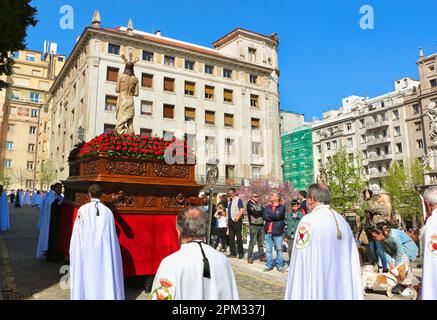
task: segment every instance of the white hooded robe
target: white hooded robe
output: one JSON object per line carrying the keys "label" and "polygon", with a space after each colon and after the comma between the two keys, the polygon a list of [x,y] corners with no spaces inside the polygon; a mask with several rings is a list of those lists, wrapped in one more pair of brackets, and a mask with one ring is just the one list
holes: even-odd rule
{"label": "white hooded robe", "polygon": [[[110,209],[105,206],[97,199],[93,199],[90,203],[83,205],[78,211],[74,225],[70,245],[70,270],[71,300],[125,300],[122,259],[113,215]],[[98,205],[99,215],[97,215],[96,204]]]}
{"label": "white hooded robe", "polygon": [[[353,235],[349,225],[341,215],[332,210],[326,205],[319,205],[310,213],[303,217],[296,232],[289,271],[288,280],[285,296],[285,300],[363,300],[363,290],[361,282],[361,273],[358,249]],[[336,220],[341,234],[341,240],[338,240]]]}
{"label": "white hooded robe", "polygon": [[181,246],[180,250],[162,260],[154,280],[152,291],[152,300],[238,300],[239,296],[234,274],[228,259],[222,254],[206,244],[202,243],[202,247],[209,262],[211,279],[205,278],[203,273],[204,269],[203,256],[198,243],[191,242]]}
{"label": "white hooded robe", "polygon": [[10,227],[9,209],[9,205],[8,198],[6,192],[3,192],[0,196],[0,231],[6,231],[11,228]]}
{"label": "white hooded robe", "polygon": [[437,210],[434,210],[432,214],[428,219],[426,223],[425,228],[423,240],[423,268],[422,279],[421,300],[437,300]]}
{"label": "white hooded robe", "polygon": [[23,205],[22,203],[23,207],[25,205],[29,205],[30,207],[31,202],[30,198],[30,194],[29,192],[25,192],[23,199]]}
{"label": "white hooded robe", "polygon": [[37,249],[37,253],[36,258],[44,258],[44,251],[48,251],[49,232],[50,224],[51,210],[51,206],[53,202],[57,197],[56,193],[53,191],[49,191],[45,197],[42,204],[41,212],[39,220],[38,227],[40,230]]}

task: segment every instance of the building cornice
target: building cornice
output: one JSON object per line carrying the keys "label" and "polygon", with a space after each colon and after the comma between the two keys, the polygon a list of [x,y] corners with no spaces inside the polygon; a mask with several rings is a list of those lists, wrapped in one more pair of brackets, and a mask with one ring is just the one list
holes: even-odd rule
{"label": "building cornice", "polygon": [[188,46],[166,40],[150,39],[138,34],[129,35],[124,31],[112,29],[100,29],[89,26],[87,26],[80,37],[67,60],[53,84],[50,90],[51,94],[58,89],[59,85],[64,79],[70,69],[74,64],[83,47],[92,36],[98,34],[112,37],[116,37],[122,40],[137,42],[160,48],[171,50],[189,55],[189,54],[201,57],[207,59],[212,59],[216,61],[222,61],[226,62],[230,65],[236,66],[242,69],[255,71],[267,75],[279,70],[258,65],[225,56],[218,53],[210,52],[207,50],[202,50],[195,46]]}
{"label": "building cornice", "polygon": [[213,45],[215,48],[220,47],[225,44],[228,43],[235,38],[240,34],[242,34],[250,37],[255,38],[258,40],[264,41],[268,43],[273,46],[277,46],[279,43],[279,41],[277,33],[273,33],[270,35],[266,35],[262,34],[242,28],[236,28],[230,32],[214,42]]}

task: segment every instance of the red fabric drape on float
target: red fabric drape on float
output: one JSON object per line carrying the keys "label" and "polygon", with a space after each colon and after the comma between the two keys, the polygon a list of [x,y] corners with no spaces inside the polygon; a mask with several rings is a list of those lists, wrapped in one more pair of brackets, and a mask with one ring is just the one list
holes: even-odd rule
{"label": "red fabric drape on float", "polygon": [[[175,252],[179,249],[175,224],[176,222],[176,215],[127,214],[115,214],[114,217],[116,222],[117,230],[123,261],[123,268],[124,276],[145,275],[155,275],[162,259]],[[69,256],[69,249],[71,236],[73,225],[78,209],[63,203],[60,235],[58,245],[59,249],[63,251],[66,256]]]}

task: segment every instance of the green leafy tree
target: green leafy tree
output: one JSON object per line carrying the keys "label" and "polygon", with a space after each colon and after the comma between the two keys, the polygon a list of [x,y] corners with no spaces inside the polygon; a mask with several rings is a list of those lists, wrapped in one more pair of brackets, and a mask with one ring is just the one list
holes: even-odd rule
{"label": "green leafy tree", "polygon": [[40,188],[43,189],[48,190],[50,185],[55,181],[57,176],[56,173],[53,163],[51,160],[47,160],[43,162],[42,163],[40,169]]}
{"label": "green leafy tree", "polygon": [[[25,41],[27,33],[27,27],[30,25],[35,26],[37,22],[35,18],[36,8],[30,6],[31,0],[0,0],[0,28],[1,32],[0,41],[0,75],[11,75],[12,73],[13,60],[10,56],[10,52],[22,50],[26,48]],[[0,80],[0,89],[7,87],[7,82]]]}
{"label": "green leafy tree", "polygon": [[424,184],[423,167],[419,160],[411,160],[405,167],[398,162],[395,162],[389,169],[387,177],[383,178],[383,187],[388,193],[390,197],[392,208],[407,222],[415,222],[417,217],[419,217],[422,213],[422,205],[420,197],[416,189],[416,186]]}
{"label": "green leafy tree", "polygon": [[362,190],[366,187],[366,181],[364,177],[362,164],[363,158],[361,154],[357,153],[352,155],[348,155],[344,146],[342,146],[336,154],[331,157],[323,170],[324,182],[331,188],[332,200],[331,206],[340,213],[355,210],[360,199]]}

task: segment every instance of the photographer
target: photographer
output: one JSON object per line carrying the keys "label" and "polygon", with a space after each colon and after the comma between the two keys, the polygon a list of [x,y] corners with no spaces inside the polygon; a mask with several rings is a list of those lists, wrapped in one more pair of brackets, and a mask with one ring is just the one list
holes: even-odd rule
{"label": "photographer", "polygon": [[374,195],[372,191],[368,189],[363,191],[363,208],[366,215],[365,220],[364,229],[359,238],[360,241],[369,247],[371,259],[373,264],[378,264],[378,257],[380,258],[382,266],[383,272],[388,272],[388,266],[384,248],[382,242],[372,238],[370,231],[375,227],[387,224],[389,221],[389,212],[380,195]]}

